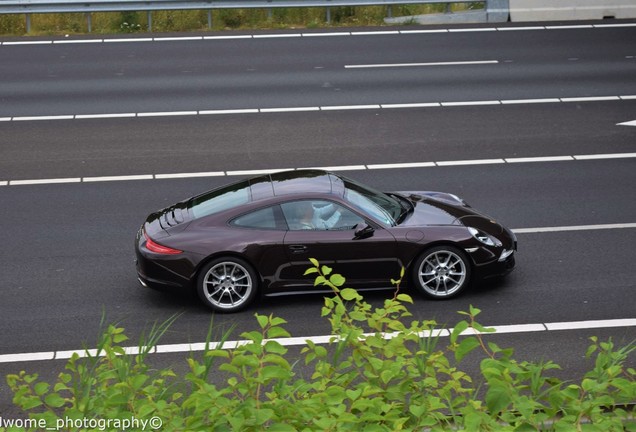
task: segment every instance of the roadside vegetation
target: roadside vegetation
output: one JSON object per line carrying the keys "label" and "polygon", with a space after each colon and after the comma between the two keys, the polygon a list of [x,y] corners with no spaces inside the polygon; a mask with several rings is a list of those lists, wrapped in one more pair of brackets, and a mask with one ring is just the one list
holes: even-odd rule
{"label": "roadside vegetation", "polygon": [[[488,339],[489,330],[475,321],[480,312],[476,307],[460,313],[462,317],[442,344],[436,321],[410,321],[408,308],[411,298],[399,290],[400,280],[392,281],[396,285],[395,296],[376,309],[353,289],[344,288],[345,278],[313,260],[306,274],[315,277],[315,284],[330,287],[335,295],[326,298],[321,316],[330,322],[333,336],[326,346],[308,342],[297,358],[290,358],[288,351],[277,339],[290,336],[281,317],[256,315],[255,330],[240,335],[248,343],[224,349],[209,342],[204,354],[189,355],[184,373],[150,367],[148,353],[171,323],[158,326],[147,339],[141,341],[137,354],[126,354],[124,329],[110,325],[99,343],[99,355],[73,356],[54,383],[43,382],[36,375],[23,372],[6,378],[14,394],[14,402],[31,418],[52,427],[72,420],[93,419],[114,420],[145,421],[166,431],[218,430],[327,431],[363,430],[368,431],[635,431],[636,372],[627,359],[636,348],[634,341],[620,348],[611,341],[592,340],[586,355],[593,359],[593,367],[577,382],[565,382],[552,375],[560,367],[551,361],[533,362],[516,360],[512,349],[500,347]],[[480,374],[470,377],[463,366],[480,358]],[[298,365],[309,367],[304,376]]]}
{"label": "roadside vegetation", "polygon": [[[225,30],[315,28],[349,26],[376,26],[383,25],[388,13],[387,6],[368,6],[366,7],[332,7],[330,11],[331,21],[326,23],[326,8],[273,8],[268,10],[262,9],[234,9],[212,10],[212,28],[208,27],[208,11],[157,11],[152,13],[152,32],[220,31]],[[98,34],[128,33],[143,32],[148,30],[147,12],[91,13],[91,33]],[[28,35],[67,35],[87,33],[87,22],[85,14],[34,14],[31,18],[31,31]],[[447,4],[429,4],[427,5],[396,5],[391,7],[391,15],[395,17],[446,12]],[[11,36],[22,36],[27,34],[25,15],[0,15],[0,35]],[[476,8],[484,8],[482,3],[460,3],[452,5],[452,11],[461,11]]]}

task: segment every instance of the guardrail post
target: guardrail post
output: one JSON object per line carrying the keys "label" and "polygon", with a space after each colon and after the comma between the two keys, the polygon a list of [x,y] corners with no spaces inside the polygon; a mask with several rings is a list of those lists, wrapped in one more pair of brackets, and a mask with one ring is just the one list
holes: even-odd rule
{"label": "guardrail post", "polygon": [[30,14],[27,13],[25,16],[26,18],[26,30],[27,34],[30,33],[31,29],[31,18]]}
{"label": "guardrail post", "polygon": [[151,11],[147,11],[147,27],[148,27],[147,31],[150,32],[152,31],[152,13]]}
{"label": "guardrail post", "polygon": [[387,16],[388,18],[392,18],[392,7],[393,6],[389,5],[387,7]]}
{"label": "guardrail post", "polygon": [[207,12],[207,16],[208,28],[211,29],[212,29],[212,23],[213,25],[212,16],[212,11],[210,8]]}
{"label": "guardrail post", "polygon": [[92,18],[91,13],[86,13],[85,16],[86,16],[87,24],[87,29],[88,33],[91,33],[92,31]]}
{"label": "guardrail post", "polygon": [[330,8],[328,5],[326,8],[326,20],[327,24],[330,24],[331,22],[331,13]]}

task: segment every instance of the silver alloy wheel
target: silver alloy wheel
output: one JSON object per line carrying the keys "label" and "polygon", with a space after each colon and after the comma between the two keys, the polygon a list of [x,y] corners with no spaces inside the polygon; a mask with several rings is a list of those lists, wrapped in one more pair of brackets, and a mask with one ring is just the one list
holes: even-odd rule
{"label": "silver alloy wheel", "polygon": [[456,252],[448,248],[437,248],[428,252],[421,261],[417,268],[417,281],[426,294],[433,297],[440,298],[446,298],[457,294],[467,283],[469,272],[465,259]]}
{"label": "silver alloy wheel", "polygon": [[246,302],[251,299],[254,288],[254,283],[251,275],[247,268],[235,261],[222,261],[213,265],[205,274],[202,281],[202,286],[204,299],[214,308],[220,310],[235,310],[239,308]]}

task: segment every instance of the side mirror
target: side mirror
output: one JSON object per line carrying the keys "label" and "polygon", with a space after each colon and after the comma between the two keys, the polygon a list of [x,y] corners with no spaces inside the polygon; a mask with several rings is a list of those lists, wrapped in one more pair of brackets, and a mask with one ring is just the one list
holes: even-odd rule
{"label": "side mirror", "polygon": [[354,239],[358,240],[361,239],[367,238],[373,236],[374,230],[374,228],[365,223],[359,223],[354,226]]}

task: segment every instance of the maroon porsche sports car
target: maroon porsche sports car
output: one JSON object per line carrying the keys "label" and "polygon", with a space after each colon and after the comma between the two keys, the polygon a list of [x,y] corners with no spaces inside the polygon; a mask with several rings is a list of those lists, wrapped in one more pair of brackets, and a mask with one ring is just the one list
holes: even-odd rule
{"label": "maroon porsche sports car", "polygon": [[455,195],[438,192],[381,192],[342,176],[319,170],[299,170],[274,173],[240,181],[186,200],[150,215],[136,235],[137,270],[140,282],[145,286],[174,286],[195,289],[204,303],[216,311],[233,312],[246,307],[260,294],[275,295],[316,291],[312,277],[303,274],[311,265],[308,258],[314,258],[346,277],[348,287],[360,289],[391,287],[390,280],[397,277],[402,267],[407,269],[405,283],[429,298],[444,299],[457,295],[465,289],[472,278],[503,275],[515,268],[514,254],[517,247],[516,237],[511,231],[475,210]]}

